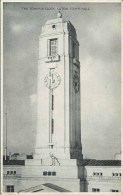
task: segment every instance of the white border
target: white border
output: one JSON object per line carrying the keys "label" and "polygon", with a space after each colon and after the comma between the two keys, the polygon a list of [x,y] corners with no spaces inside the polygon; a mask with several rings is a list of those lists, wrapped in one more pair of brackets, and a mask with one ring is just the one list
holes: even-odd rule
{"label": "white border", "polygon": [[1,159],[0,157],[1,161],[1,165],[0,168],[1,172],[0,179],[0,192],[4,191],[3,190],[3,138],[2,140],[3,136],[3,27],[2,29],[3,25],[3,3],[1,3],[1,143],[0,141],[1,145],[1,150],[0,155],[1,153]]}
{"label": "white border", "polygon": [[[1,178],[0,185],[0,194],[9,195],[9,193],[4,193],[3,190],[3,138],[2,140],[3,136],[3,3],[6,2],[11,2],[34,3],[38,2],[43,3],[51,2],[54,3],[75,3],[79,2],[84,3],[121,3],[121,35],[123,34],[123,0],[65,0],[59,0],[61,1],[55,0],[1,0],[1,154],[1,165],[0,167],[1,171],[0,180]],[[123,150],[123,143],[122,139],[123,135],[123,121],[122,123],[123,117],[123,113],[122,115],[123,109],[123,97],[122,93],[123,83],[123,67],[122,69],[123,60],[122,55],[123,57],[123,51],[122,47],[123,43],[122,35],[121,37],[121,153]],[[123,195],[123,155],[122,153],[121,170],[122,175],[121,180],[121,192],[115,193],[113,193],[114,195],[116,194]],[[84,195],[85,194],[92,195],[96,194],[93,192],[73,192],[69,193],[62,193],[68,195],[72,193],[72,194],[76,195],[80,194]],[[112,192],[100,192],[99,195],[112,195],[112,194]],[[38,194],[44,195],[42,194],[48,195],[46,194],[54,195],[54,193],[50,193],[52,192],[48,193],[35,193]],[[24,192],[26,193],[21,193],[22,195],[26,194],[30,194],[32,195],[34,193],[30,193]],[[19,194],[15,192],[14,195]],[[55,193],[56,195],[61,193]],[[11,194],[13,194],[12,192]]]}

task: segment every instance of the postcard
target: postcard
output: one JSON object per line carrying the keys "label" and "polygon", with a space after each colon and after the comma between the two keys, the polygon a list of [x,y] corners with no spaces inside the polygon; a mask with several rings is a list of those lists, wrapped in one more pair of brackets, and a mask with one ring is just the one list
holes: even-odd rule
{"label": "postcard", "polygon": [[2,17],[2,26],[1,30],[2,34],[1,43],[2,47],[1,79],[2,109],[1,114],[2,118],[1,133],[1,193],[35,193],[58,193],[62,192],[72,193],[87,192],[92,194],[96,192],[121,192],[121,179],[122,175],[121,168],[121,1],[108,2],[66,1],[67,2],[29,1],[4,1],[1,3]]}

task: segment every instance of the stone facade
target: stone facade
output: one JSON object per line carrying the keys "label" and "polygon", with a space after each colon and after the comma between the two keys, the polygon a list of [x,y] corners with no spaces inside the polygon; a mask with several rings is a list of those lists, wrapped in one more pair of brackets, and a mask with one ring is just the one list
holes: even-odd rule
{"label": "stone facade", "polygon": [[[94,191],[99,190],[99,192],[114,192],[112,191],[121,192],[121,161],[113,160],[109,162],[105,160],[106,164],[108,162],[108,166],[102,161],[97,164],[99,165],[94,165],[93,160],[90,164],[85,162],[84,158],[81,163],[77,166],[77,161],[75,160],[69,161],[72,163],[68,166],[66,161],[66,166],[62,164],[62,166],[51,166],[41,165],[41,161],[37,160],[33,160],[19,161],[21,160],[15,161],[7,161],[9,162],[4,161],[3,178],[3,191],[6,192],[7,190],[7,186],[14,186],[14,192],[33,192],[38,191],[47,192],[68,192],[66,191],[75,192],[90,192]],[[99,161],[94,161],[97,162]]]}
{"label": "stone facade", "polygon": [[[48,158],[51,153],[58,158],[65,159],[65,158],[69,159],[80,158],[82,157],[81,132],[80,99],[80,74],[79,51],[79,44],[77,40],[76,31],[72,24],[69,22],[64,22],[62,18],[59,18],[47,21],[43,28],[41,34],[39,38],[39,53],[38,70],[37,93],[37,131],[36,138],[35,155],[35,159],[44,159]],[[50,73],[54,78],[53,83],[50,79]],[[53,54],[51,53],[53,49],[58,51]],[[55,46],[50,45],[54,41]],[[48,82],[52,82],[50,87]]]}
{"label": "stone facade", "polygon": [[[119,166],[85,166],[84,169],[84,177],[86,180],[84,188],[85,193],[86,192],[91,192],[95,190],[93,189],[99,189],[100,192],[112,192],[114,190],[120,192],[121,190],[121,167]],[[116,175],[113,175],[114,174]]]}

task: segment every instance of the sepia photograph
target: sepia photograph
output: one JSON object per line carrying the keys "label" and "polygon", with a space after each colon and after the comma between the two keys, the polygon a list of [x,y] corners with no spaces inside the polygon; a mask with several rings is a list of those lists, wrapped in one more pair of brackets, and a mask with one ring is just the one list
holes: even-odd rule
{"label": "sepia photograph", "polygon": [[1,118],[2,124],[1,143],[1,193],[30,193],[93,192],[121,192],[121,180],[122,176],[121,165],[121,3],[119,2],[64,2],[24,2],[20,1],[8,2],[3,1],[1,5],[2,7],[2,56],[1,71],[2,76],[1,83],[2,103]]}

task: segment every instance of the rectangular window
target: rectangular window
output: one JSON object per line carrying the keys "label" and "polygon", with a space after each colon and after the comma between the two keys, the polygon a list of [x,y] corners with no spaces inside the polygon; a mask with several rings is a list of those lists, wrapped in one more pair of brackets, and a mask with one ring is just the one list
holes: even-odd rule
{"label": "rectangular window", "polygon": [[96,188],[92,188],[92,192],[100,192],[100,189]]}
{"label": "rectangular window", "polygon": [[45,172],[44,170],[43,175],[46,176],[47,174],[46,170]]}
{"label": "rectangular window", "polygon": [[48,175],[49,176],[51,176],[51,172],[49,170]]}
{"label": "rectangular window", "polygon": [[14,171],[14,176],[16,173],[16,171]]}
{"label": "rectangular window", "polygon": [[54,110],[54,95],[52,95],[52,110]]}
{"label": "rectangular window", "polygon": [[102,172],[98,173],[100,172],[93,172],[93,176],[102,176],[104,174]]}
{"label": "rectangular window", "polygon": [[7,171],[7,175],[9,175],[9,171]]}
{"label": "rectangular window", "polygon": [[9,192],[14,192],[14,185],[10,185],[6,186],[6,191]]}
{"label": "rectangular window", "polygon": [[117,173],[112,173],[113,178],[114,177],[118,177],[120,175]]}
{"label": "rectangular window", "polygon": [[119,192],[119,190],[112,189],[111,192]]}
{"label": "rectangular window", "polygon": [[57,48],[58,50],[57,41],[58,43],[57,39],[51,39],[50,42],[50,46],[49,50],[50,48],[49,52],[50,50],[49,55],[52,56],[56,56],[57,54]]}
{"label": "rectangular window", "polygon": [[52,119],[52,135],[54,132],[54,119]]}
{"label": "rectangular window", "polygon": [[52,172],[52,176],[56,176],[56,172]]}

